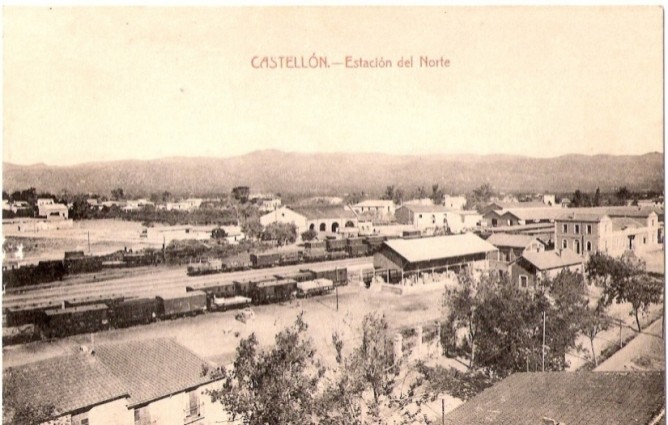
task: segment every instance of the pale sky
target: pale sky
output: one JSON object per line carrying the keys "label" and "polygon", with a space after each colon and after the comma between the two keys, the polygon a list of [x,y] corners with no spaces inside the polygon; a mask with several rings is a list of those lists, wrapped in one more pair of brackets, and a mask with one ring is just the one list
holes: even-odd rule
{"label": "pale sky", "polygon": [[[663,150],[662,10],[658,7],[615,7],[505,7],[243,8],[206,7],[200,8],[101,8],[5,8],[3,20],[3,160],[14,163],[66,165],[84,162],[188,156],[230,157],[261,149],[307,152],[378,152],[394,154],[516,154],[545,157],[574,153],[639,154]],[[253,69],[252,57],[309,56],[326,56],[331,67],[315,69]],[[333,62],[345,62],[345,56],[390,59],[393,68],[352,70]],[[450,68],[419,68],[419,56],[450,59]],[[413,69],[397,68],[400,57],[413,57]]]}

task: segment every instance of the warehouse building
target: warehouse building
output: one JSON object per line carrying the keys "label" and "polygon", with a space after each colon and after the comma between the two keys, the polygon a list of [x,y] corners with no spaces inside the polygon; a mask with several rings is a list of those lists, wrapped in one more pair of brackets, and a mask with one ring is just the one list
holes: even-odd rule
{"label": "warehouse building", "polygon": [[457,271],[462,268],[469,268],[483,270],[487,270],[489,266],[489,258],[496,256],[497,248],[472,233],[466,234],[413,239],[396,239],[385,241],[379,252],[374,255],[374,268],[379,269],[399,270],[403,273],[438,272],[452,270]]}

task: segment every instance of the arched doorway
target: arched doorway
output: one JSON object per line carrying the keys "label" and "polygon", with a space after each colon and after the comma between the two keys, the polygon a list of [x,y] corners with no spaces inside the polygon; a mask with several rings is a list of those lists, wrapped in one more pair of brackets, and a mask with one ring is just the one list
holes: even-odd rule
{"label": "arched doorway", "polygon": [[337,222],[333,222],[331,227],[331,231],[334,233],[336,233],[338,231],[339,227],[339,223]]}
{"label": "arched doorway", "polygon": [[323,232],[326,231],[326,225],[325,223],[321,223],[319,227],[319,230]]}
{"label": "arched doorway", "polygon": [[355,227],[354,223],[352,221],[348,221],[345,223],[345,227],[347,228],[351,228]]}
{"label": "arched doorway", "polygon": [[311,223],[309,227],[309,230],[315,230],[315,224]]}

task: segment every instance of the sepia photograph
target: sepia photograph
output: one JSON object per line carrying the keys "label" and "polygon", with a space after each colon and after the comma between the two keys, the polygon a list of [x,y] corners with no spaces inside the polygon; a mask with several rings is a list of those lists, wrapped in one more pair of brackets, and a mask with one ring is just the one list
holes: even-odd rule
{"label": "sepia photograph", "polygon": [[661,6],[174,6],[71,6],[45,5],[2,7],[2,423],[20,425],[665,425],[664,10]]}

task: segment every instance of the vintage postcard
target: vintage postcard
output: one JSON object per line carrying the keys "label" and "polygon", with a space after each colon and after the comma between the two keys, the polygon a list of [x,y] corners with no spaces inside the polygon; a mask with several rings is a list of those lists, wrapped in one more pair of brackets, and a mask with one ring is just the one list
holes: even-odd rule
{"label": "vintage postcard", "polygon": [[88,425],[323,424],[445,424],[592,425],[665,423],[664,9],[657,6],[524,7],[82,6],[45,5],[3,8],[2,323],[3,423]]}

